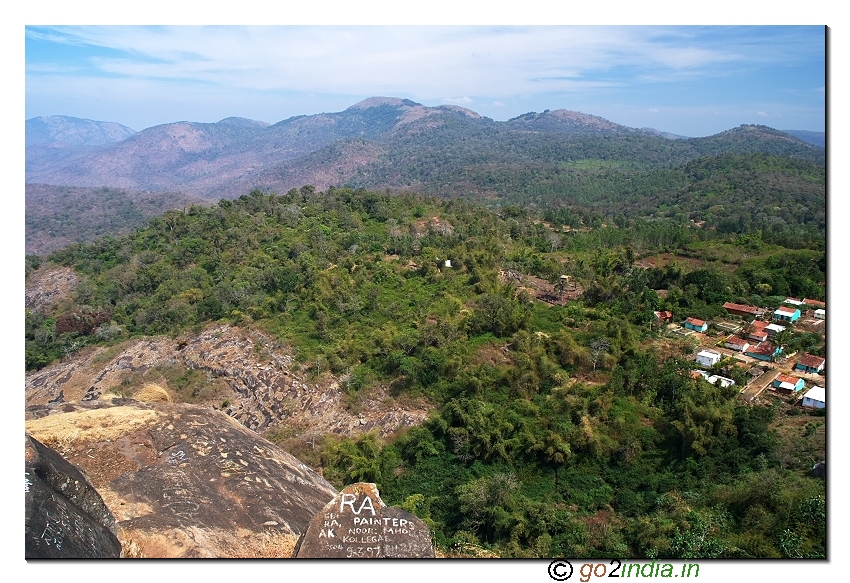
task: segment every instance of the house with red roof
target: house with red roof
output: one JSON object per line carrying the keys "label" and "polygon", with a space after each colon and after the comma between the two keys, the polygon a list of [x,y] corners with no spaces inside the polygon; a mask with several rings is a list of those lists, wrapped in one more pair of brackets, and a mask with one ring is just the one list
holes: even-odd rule
{"label": "house with red roof", "polygon": [[801,311],[797,308],[780,307],[775,310],[773,315],[774,319],[790,322],[794,322],[799,319],[801,315]]}
{"label": "house with red roof", "polygon": [[668,322],[672,321],[673,317],[673,313],[670,311],[655,311],[654,314],[657,319],[664,322]]}
{"label": "house with red roof", "polygon": [[743,339],[734,335],[730,335],[724,342],[725,347],[738,352],[744,352],[750,345],[750,343]]}
{"label": "house with red roof", "polygon": [[825,367],[825,358],[808,354],[804,354],[797,362],[794,368],[803,372],[815,374],[821,373]]}
{"label": "house with red roof", "polygon": [[753,320],[750,325],[749,330],[747,334],[747,338],[758,342],[766,341],[768,337],[768,332],[764,329],[768,324],[768,322],[757,320]]}
{"label": "house with red roof", "polygon": [[729,302],[725,302],[723,306],[729,314],[745,317],[762,317],[764,314],[764,310],[753,306],[746,305]]}
{"label": "house with red roof", "polygon": [[801,390],[805,387],[805,381],[801,378],[779,373],[773,382],[772,385],[776,392],[784,394],[790,394],[795,393]]}
{"label": "house with red roof", "polygon": [[744,351],[744,354],[762,361],[771,362],[782,352],[782,348],[774,345],[770,341],[765,341],[750,347]]}
{"label": "house with red roof", "polygon": [[698,332],[704,332],[707,330],[708,326],[707,322],[696,318],[689,317],[685,320],[684,327]]}
{"label": "house with red roof", "polygon": [[756,343],[766,341],[768,338],[768,334],[762,329],[756,329],[751,331],[747,334],[747,338],[756,342]]}

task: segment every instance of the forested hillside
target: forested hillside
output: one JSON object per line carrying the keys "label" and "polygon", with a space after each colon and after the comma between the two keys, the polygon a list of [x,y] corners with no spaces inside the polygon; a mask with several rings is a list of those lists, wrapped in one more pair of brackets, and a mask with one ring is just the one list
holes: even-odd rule
{"label": "forested hillside", "polygon": [[31,255],[44,255],[72,244],[90,242],[102,236],[124,234],[143,225],[147,220],[168,210],[205,202],[197,197],[178,193],[158,193],[131,191],[125,189],[69,187],[38,184],[27,184],[25,188],[25,252]]}
{"label": "forested hillside", "polygon": [[[117,143],[95,146],[45,144],[30,146],[27,151],[26,181],[57,185],[185,192],[216,200],[257,188],[282,192],[310,183],[323,190],[329,186],[394,190],[405,189],[443,196],[511,201],[515,194],[525,195],[538,186],[545,190],[560,172],[592,170],[627,171],[626,177],[638,172],[677,168],[701,156],[764,154],[792,157],[824,165],[824,149],[765,126],[746,125],[704,138],[668,139],[654,131],[631,128],[593,115],[562,109],[540,113],[531,112],[502,123],[457,106],[427,107],[409,100],[375,96],[339,112],[294,117],[272,124],[240,118],[227,118],[215,123],[176,122],[145,129]],[[35,120],[28,120],[28,127],[36,134]]]}
{"label": "forested hillside", "polygon": [[[575,159],[562,153],[557,156],[525,146],[510,155],[488,149],[467,151],[459,144],[456,151],[438,140],[435,146],[422,149],[416,140],[385,159],[383,146],[376,142],[358,138],[341,141],[265,173],[264,184],[340,184],[361,182],[376,185],[394,184],[393,191],[418,191],[435,195],[480,202],[494,209],[516,205],[561,224],[580,226],[582,221],[592,224],[588,211],[606,223],[632,218],[688,220],[728,233],[761,230],[766,240],[792,247],[821,236],[825,230],[825,165],[802,158],[757,152],[706,154],[672,166],[663,160],[671,151],[654,162],[647,151],[577,153]],[[145,218],[169,208],[179,208],[200,197],[178,193],[137,192],[128,189],[67,187],[31,184],[27,186],[27,253],[45,253],[72,242],[87,242],[100,235],[142,225]],[[575,147],[590,148],[599,140],[587,136],[575,139]],[[648,142],[632,137],[639,144],[672,145],[675,141]],[[481,136],[482,145],[489,138],[501,143],[493,136]]]}
{"label": "forested hillside", "polygon": [[101,235],[138,227],[153,214],[184,206],[187,201],[228,199],[255,189],[280,193],[309,183],[320,190],[332,187],[410,192],[481,202],[491,209],[514,205],[569,225],[592,211],[601,223],[622,222],[624,217],[671,218],[677,222],[690,221],[729,233],[761,229],[766,240],[797,247],[824,229],[825,150],[765,126],[742,126],[705,138],[668,139],[655,131],[627,127],[596,116],[563,109],[526,114],[501,123],[456,106],[426,107],[406,99],[373,97],[356,104],[341,112],[293,117],[273,124],[231,116],[216,123],[179,122],[150,128],[121,139],[114,124],[60,117],[27,119],[27,210],[26,225],[27,253],[46,253],[72,242],[88,242]]}
{"label": "forested hillside", "polygon": [[603,203],[594,191],[606,188],[606,202],[619,200],[621,194],[629,195],[630,181],[665,185],[682,173],[674,170],[696,159],[724,155],[742,156],[763,155],[794,159],[822,167],[825,159],[824,151],[790,136],[763,126],[743,126],[711,137],[674,140],[612,124],[586,127],[574,132],[555,131],[547,124],[539,131],[520,130],[510,122],[499,123],[456,112],[440,112],[437,122],[423,129],[413,123],[379,139],[350,139],[327,146],[311,154],[262,171],[256,178],[241,180],[227,186],[255,187],[286,190],[298,179],[324,187],[330,184],[356,187],[401,189],[438,195],[499,202],[547,204],[553,195],[562,201]]}
{"label": "forested hillside", "polygon": [[[736,558],[824,557],[826,546],[825,482],[811,475],[809,452],[823,453],[823,418],[790,406],[785,400],[739,401],[737,387],[722,388],[690,375],[693,340],[684,336],[667,336],[652,312],[670,309],[677,319],[720,316],[725,300],[775,308],[789,295],[825,300],[823,167],[808,161],[758,154],[713,155],[709,139],[699,157],[644,174],[614,174],[602,161],[565,178],[592,177],[582,205],[562,195],[543,212],[506,201],[495,213],[471,201],[363,189],[302,187],[278,195],[256,190],[232,200],[167,212],[128,235],[72,245],[49,256],[27,258],[27,272],[49,263],[72,267],[82,279],[72,300],[49,314],[26,311],[26,369],[33,370],[94,343],[109,344],[131,336],[178,333],[222,320],[259,329],[292,346],[302,375],[342,378],[352,415],[375,386],[387,387],[393,398],[424,397],[435,407],[426,423],[385,439],[372,432],[353,439],[330,435],[309,444],[281,426],[268,432],[339,487],[357,480],[376,482],[385,500],[417,514],[431,526],[441,550],[460,553],[482,547],[501,556]],[[788,331],[783,340],[788,348],[824,354],[823,338],[818,334]],[[715,371],[744,383],[747,372],[722,360]],[[442,173],[423,150],[421,172]],[[605,199],[608,183],[631,195]],[[803,415],[807,425],[788,425]],[[621,186],[628,175],[639,184]]]}

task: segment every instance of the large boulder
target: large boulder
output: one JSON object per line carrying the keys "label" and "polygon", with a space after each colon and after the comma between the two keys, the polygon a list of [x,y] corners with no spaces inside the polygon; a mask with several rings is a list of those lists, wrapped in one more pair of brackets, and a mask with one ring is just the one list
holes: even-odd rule
{"label": "large boulder", "polygon": [[434,558],[435,554],[428,527],[421,519],[396,507],[388,507],[384,504],[374,483],[356,483],[346,487],[338,494],[312,519],[306,532],[299,541],[295,553],[295,558]]}
{"label": "large boulder", "polygon": [[25,555],[26,559],[51,558],[120,558],[122,545],[116,535],[116,520],[103,501],[101,497],[80,470],[65,460],[56,452],[29,435],[25,435]]}
{"label": "large boulder", "polygon": [[314,515],[337,493],[331,484],[291,455],[242,426],[222,412],[192,405],[162,402],[146,403],[120,399],[113,406],[105,402],[68,404],[46,416],[26,421],[27,432],[57,449],[69,461],[84,470],[117,521],[117,534],[127,556],[158,558],[175,557],[291,557],[295,544]]}

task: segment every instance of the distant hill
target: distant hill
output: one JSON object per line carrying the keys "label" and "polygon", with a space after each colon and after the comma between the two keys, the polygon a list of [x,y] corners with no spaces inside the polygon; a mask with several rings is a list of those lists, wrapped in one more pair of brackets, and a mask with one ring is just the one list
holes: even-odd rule
{"label": "distant hill", "polygon": [[63,248],[70,244],[91,242],[102,236],[123,234],[141,226],[150,218],[161,214],[167,210],[182,208],[190,204],[204,202],[200,198],[180,193],[156,193],[103,187],[95,188],[61,186],[38,184],[27,184],[25,208],[25,254],[46,254]]}
{"label": "distant hill", "polygon": [[783,132],[793,136],[803,141],[820,147],[825,149],[825,132],[818,132],[803,130],[780,130]]}
{"label": "distant hill", "polygon": [[563,109],[553,111],[547,110],[542,113],[530,112],[511,119],[504,123],[507,128],[520,130],[559,133],[576,134],[605,134],[612,135],[625,133],[630,134],[640,133],[640,130],[614,123],[600,117]]}
{"label": "distant hill", "polygon": [[95,187],[100,186],[153,190],[180,190],[214,197],[219,195],[221,185],[239,178],[249,177],[268,167],[311,153],[337,140],[356,136],[371,139],[383,138],[412,106],[382,104],[374,106],[353,107],[341,113],[294,117],[269,126],[261,123],[233,123],[232,118],[213,123],[178,122],[149,128],[112,147],[85,153],[69,161],[45,159],[27,166],[27,182]]}
{"label": "distant hill", "polygon": [[180,191],[211,199],[232,198],[256,188],[281,192],[310,183],[322,190],[330,185],[417,190],[444,196],[504,198],[516,190],[506,176],[536,169],[536,181],[545,181],[566,168],[587,171],[602,168],[633,171],[675,167],[704,155],[761,153],[788,156],[823,164],[824,150],[767,126],[743,126],[710,137],[673,139],[654,130],[627,127],[593,115],[563,109],[525,114],[501,123],[459,106],[428,107],[409,100],[391,97],[370,97],[340,112],[293,117],[273,124],[231,117],[216,123],[177,122],[148,128],[116,143],[56,148],[45,145],[27,149],[26,182],[87,187],[107,187],[154,191]]}
{"label": "distant hill", "polygon": [[96,121],[65,116],[55,115],[56,116],[36,117],[26,120],[26,147],[41,144],[49,144],[69,146],[96,146],[119,142],[137,133],[130,128],[114,122]]}
{"label": "distant hill", "polygon": [[652,128],[645,127],[640,129],[644,130],[643,131],[653,135],[656,135],[670,139],[685,139],[689,136],[680,135],[669,132],[659,130]]}

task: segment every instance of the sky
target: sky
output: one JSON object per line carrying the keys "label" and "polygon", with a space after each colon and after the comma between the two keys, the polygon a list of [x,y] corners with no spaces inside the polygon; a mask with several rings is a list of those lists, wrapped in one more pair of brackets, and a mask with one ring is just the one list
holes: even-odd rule
{"label": "sky", "polygon": [[137,131],[155,125],[179,121],[214,122],[233,115],[274,123],[295,115],[340,111],[369,96],[404,97],[429,106],[455,104],[500,121],[532,111],[568,109],[596,115],[632,127],[650,127],[690,137],[711,135],[742,124],[763,124],[774,128],[825,131],[825,30],[823,26],[606,26],[602,25],[462,26],[458,25],[392,26],[47,26],[29,25],[25,32],[25,117],[61,115],[121,123]]}

